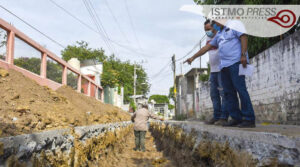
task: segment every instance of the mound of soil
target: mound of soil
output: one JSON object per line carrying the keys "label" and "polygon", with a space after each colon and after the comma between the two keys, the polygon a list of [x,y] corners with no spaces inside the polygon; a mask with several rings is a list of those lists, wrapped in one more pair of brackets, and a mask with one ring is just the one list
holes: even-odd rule
{"label": "mound of soil", "polygon": [[105,104],[95,99],[82,94],[78,93],[71,88],[66,86],[62,87],[56,91],[54,91],[47,87],[40,86],[36,82],[13,70],[7,71],[0,69],[1,74],[0,79],[0,137],[9,136],[46,130],[51,129],[58,129],[76,126],[80,126],[103,123],[126,121],[130,120],[130,115],[118,108],[111,105]]}

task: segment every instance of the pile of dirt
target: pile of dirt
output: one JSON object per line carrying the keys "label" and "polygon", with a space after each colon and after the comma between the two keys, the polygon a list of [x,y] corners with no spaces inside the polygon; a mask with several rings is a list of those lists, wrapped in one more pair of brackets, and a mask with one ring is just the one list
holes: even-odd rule
{"label": "pile of dirt", "polygon": [[57,129],[77,126],[81,126],[94,124],[115,122],[126,121],[130,120],[130,115],[118,108],[108,104],[104,104],[97,100],[76,92],[72,88],[65,86],[62,87],[56,91],[54,91],[47,87],[40,86],[36,82],[13,70],[7,71],[0,69],[1,73],[0,78],[0,137],[9,136],[46,130],[51,129]]}

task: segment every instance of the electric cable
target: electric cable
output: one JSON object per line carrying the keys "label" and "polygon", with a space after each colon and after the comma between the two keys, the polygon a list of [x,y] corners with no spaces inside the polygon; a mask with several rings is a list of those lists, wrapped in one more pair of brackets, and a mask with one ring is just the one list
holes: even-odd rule
{"label": "electric cable", "polygon": [[15,14],[11,11],[1,5],[0,6],[0,7],[15,17],[24,23],[28,26],[30,27],[44,36],[59,46],[63,48],[64,48],[66,47],[62,44],[58,42],[49,36],[42,32],[37,28],[32,25]]}

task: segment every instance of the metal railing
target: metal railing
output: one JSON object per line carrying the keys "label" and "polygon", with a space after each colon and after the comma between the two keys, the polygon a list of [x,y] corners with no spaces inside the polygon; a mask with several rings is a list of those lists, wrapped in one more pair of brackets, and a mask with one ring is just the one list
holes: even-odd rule
{"label": "metal railing", "polygon": [[[34,80],[38,83],[43,86],[47,86],[52,89],[55,90],[64,85],[67,85],[67,76],[68,70],[69,70],[78,75],[77,84],[77,91],[81,93],[82,87],[82,82],[81,82],[83,78],[87,80],[87,88],[83,93],[89,96],[95,97],[97,99],[103,101],[103,88],[95,83],[95,81],[88,77],[84,75],[79,71],[71,66],[65,61],[30,38],[7,22],[0,18],[0,27],[7,32],[6,51],[6,56],[5,60],[0,60],[0,67],[7,69],[13,69],[22,73],[26,76]],[[41,59],[40,76],[23,68],[14,65],[15,38],[17,37],[22,40],[29,45],[37,50],[41,52]],[[47,78],[47,57],[55,61],[63,67],[62,74],[62,84],[58,83]],[[95,90],[95,93],[92,94],[91,90]]]}

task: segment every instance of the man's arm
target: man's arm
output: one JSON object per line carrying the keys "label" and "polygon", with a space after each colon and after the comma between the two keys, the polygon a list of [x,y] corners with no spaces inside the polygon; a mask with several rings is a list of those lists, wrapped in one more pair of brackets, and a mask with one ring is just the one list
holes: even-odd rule
{"label": "man's arm", "polygon": [[213,47],[211,44],[208,44],[206,45],[199,50],[196,54],[188,59],[184,62],[184,63],[188,62],[186,63],[190,64],[197,58],[203,55]]}
{"label": "man's arm", "polygon": [[247,66],[247,54],[246,56],[247,49],[247,36],[248,35],[244,34],[240,36],[241,44],[241,53],[242,51],[241,60],[240,59],[241,63],[245,69]]}
{"label": "man's arm", "polygon": [[136,112],[132,115],[131,120],[133,123],[136,116]]}
{"label": "man's arm", "polygon": [[161,118],[158,116],[150,112],[149,111],[149,116],[150,118],[163,121],[163,118]]}

